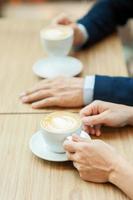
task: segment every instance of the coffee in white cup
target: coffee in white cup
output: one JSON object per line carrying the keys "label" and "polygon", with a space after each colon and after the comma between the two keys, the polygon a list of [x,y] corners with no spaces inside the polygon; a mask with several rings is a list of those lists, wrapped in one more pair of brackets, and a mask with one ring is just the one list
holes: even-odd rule
{"label": "coffee in white cup", "polygon": [[59,56],[64,56],[68,55],[72,47],[73,43],[73,29],[71,27],[67,26],[59,25],[57,25],[53,27],[48,27],[42,30],[41,29],[40,35],[42,43],[44,49],[48,55],[49,56],[56,56],[61,57]]}
{"label": "coffee in white cup", "polygon": [[41,121],[40,123],[42,132],[42,134],[49,150],[50,150],[57,153],[64,153],[63,143],[65,139],[75,133],[76,134],[80,135],[82,127],[82,123],[79,116],[76,114],[68,112],[60,111],[56,112],[54,112],[45,116]]}

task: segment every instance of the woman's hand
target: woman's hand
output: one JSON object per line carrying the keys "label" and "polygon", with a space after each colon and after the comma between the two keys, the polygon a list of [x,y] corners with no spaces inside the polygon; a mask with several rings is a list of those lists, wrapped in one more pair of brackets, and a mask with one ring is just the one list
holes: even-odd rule
{"label": "woman's hand", "polygon": [[104,125],[112,127],[122,127],[128,124],[132,125],[133,123],[133,107],[130,107],[123,105],[105,102],[103,101],[94,101],[89,105],[82,109],[80,113],[84,126],[85,127],[83,127],[85,131],[90,133],[91,134],[96,134],[98,137],[101,133],[100,129],[102,125]]}
{"label": "woman's hand", "polygon": [[78,171],[81,178],[86,181],[95,182],[100,183],[109,182],[115,185],[121,189],[125,194],[131,198],[129,199],[133,199],[133,191],[132,187],[133,183],[133,168],[130,164],[129,162],[128,162],[116,152],[114,148],[106,143],[100,140],[93,140],[81,139],[78,135],[74,135],[71,141],[66,140],[64,143],[64,147],[67,153],[68,159],[72,161],[75,167]]}
{"label": "woman's hand", "polygon": [[114,148],[111,146],[105,143],[101,140],[93,140],[89,141],[85,139],[81,139],[78,135],[73,135],[73,140],[71,141],[66,140],[64,143],[64,147],[67,153],[68,159],[72,161],[75,167],[78,171],[80,176],[83,180],[94,182],[108,182],[111,174],[114,170],[117,162],[118,162],[119,157]]}
{"label": "woman's hand", "polygon": [[54,106],[63,107],[79,107],[83,106],[84,102],[83,101],[83,89],[84,79],[82,78],[75,78],[57,77],[59,78],[49,79],[48,79],[41,81],[32,88],[28,90],[20,95],[20,98],[23,103],[30,103],[32,104],[32,108],[37,109]]}
{"label": "woman's hand", "polygon": [[53,24],[57,24],[70,26],[73,30],[74,32],[74,46],[79,46],[83,44],[84,40],[84,36],[82,32],[79,28],[77,24],[78,23],[73,22],[69,17],[64,14],[59,15],[57,18],[55,18],[52,23]]}

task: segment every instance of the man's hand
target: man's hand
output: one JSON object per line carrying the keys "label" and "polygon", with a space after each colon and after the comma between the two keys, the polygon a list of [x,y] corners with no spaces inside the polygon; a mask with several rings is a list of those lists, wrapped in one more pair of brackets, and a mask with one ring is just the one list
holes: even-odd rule
{"label": "man's hand", "polygon": [[118,155],[113,147],[107,144],[101,140],[92,140],[90,141],[85,139],[81,139],[78,135],[73,135],[73,140],[71,141],[66,140],[64,143],[64,149],[66,150],[67,154],[69,160],[73,161],[73,163],[75,167],[78,171],[80,176],[83,180],[94,182],[108,182],[112,172],[114,171],[116,164],[121,157]]}
{"label": "man's hand", "polygon": [[38,109],[48,107],[54,106],[63,107],[79,107],[83,106],[83,89],[84,79],[82,78],[73,78],[59,77],[57,78],[51,79],[47,79],[40,82],[32,88],[27,91],[23,93],[22,93],[20,97],[23,103],[30,103],[32,104],[32,108]]}
{"label": "man's hand", "polygon": [[84,130],[92,134],[96,134],[98,137],[101,133],[100,128],[103,124],[104,125],[112,127],[122,127],[128,124],[133,124],[133,108],[123,105],[110,103],[102,101],[94,101],[94,102],[82,109],[80,113],[84,126]]}
{"label": "man's hand", "polygon": [[74,46],[79,46],[83,44],[84,40],[84,36],[82,32],[79,28],[77,24],[77,23],[74,22],[68,17],[64,14],[62,14],[59,16],[55,19],[54,19],[52,23],[55,24],[65,25],[69,26],[73,29],[74,33]]}

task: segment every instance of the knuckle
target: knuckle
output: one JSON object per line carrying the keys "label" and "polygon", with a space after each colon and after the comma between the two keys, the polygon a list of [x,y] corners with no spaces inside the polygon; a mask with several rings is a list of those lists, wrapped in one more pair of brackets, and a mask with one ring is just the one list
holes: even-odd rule
{"label": "knuckle", "polygon": [[59,85],[58,86],[58,87],[56,91],[56,93],[57,91],[59,95],[63,94],[61,93],[64,92],[65,88],[63,86]]}
{"label": "knuckle", "polygon": [[88,149],[88,144],[85,144],[83,147],[83,151],[85,151],[85,153]]}
{"label": "knuckle", "polygon": [[57,96],[57,93],[58,89],[57,88],[55,89],[51,89],[50,92],[53,96]]}
{"label": "knuckle", "polygon": [[56,92],[55,93],[53,89],[52,89],[47,92],[49,96],[53,96],[57,93]]}
{"label": "knuckle", "polygon": [[42,96],[44,94],[44,90],[39,91],[39,94]]}
{"label": "knuckle", "polygon": [[79,162],[82,160],[82,156],[79,152],[75,157],[75,160]]}
{"label": "knuckle", "polygon": [[82,161],[86,158],[85,157],[86,153],[89,154],[92,152],[93,148],[93,143],[91,142],[87,143],[84,143],[82,149],[82,156],[83,154]]}

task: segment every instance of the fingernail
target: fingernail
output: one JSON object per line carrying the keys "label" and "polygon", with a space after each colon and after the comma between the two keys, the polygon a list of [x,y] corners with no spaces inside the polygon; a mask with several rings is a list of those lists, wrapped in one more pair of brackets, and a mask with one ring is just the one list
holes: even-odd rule
{"label": "fingernail", "polygon": [[99,136],[102,134],[99,132],[97,132],[96,135]]}
{"label": "fingernail", "polygon": [[37,108],[37,104],[36,103],[32,103],[31,107],[32,105],[32,108]]}
{"label": "fingernail", "polygon": [[22,92],[22,94],[21,92],[19,96],[22,97],[26,95],[26,92]]}
{"label": "fingernail", "polygon": [[26,97],[22,97],[22,101],[23,103],[27,102],[28,98]]}
{"label": "fingernail", "polygon": [[93,128],[91,131],[91,134],[95,135],[95,130]]}

